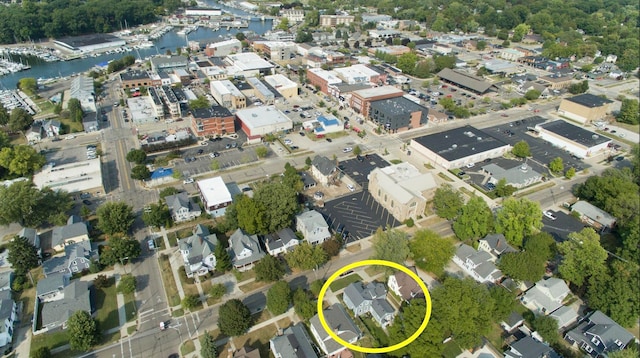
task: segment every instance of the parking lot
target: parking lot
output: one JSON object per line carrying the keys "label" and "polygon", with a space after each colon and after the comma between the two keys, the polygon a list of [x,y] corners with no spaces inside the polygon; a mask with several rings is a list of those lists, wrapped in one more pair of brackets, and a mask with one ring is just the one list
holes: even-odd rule
{"label": "parking lot", "polygon": [[[564,164],[565,170],[570,167],[574,167],[578,171],[591,167],[580,160],[575,158],[569,153],[557,147],[552,146],[547,142],[528,133],[528,128],[533,128],[537,124],[545,122],[548,119],[538,116],[533,116],[522,120],[509,122],[496,126],[483,129],[487,133],[513,146],[522,140],[526,141],[529,145],[533,161],[541,166],[548,165],[551,161],[557,157],[562,158]],[[529,159],[528,163],[533,166]]]}
{"label": "parking lot", "polygon": [[[52,163],[58,165],[73,163],[88,160],[88,154],[87,145],[68,145],[66,142],[63,147],[54,148],[50,148],[44,152],[45,157],[48,163]],[[90,145],[96,145],[100,144],[96,142]],[[57,143],[62,143],[63,140]]]}
{"label": "parking lot", "polygon": [[[193,147],[183,151],[183,158],[176,160],[175,169],[183,173],[184,176],[193,176],[211,171],[211,163],[216,160],[219,165],[219,169],[224,169],[244,164],[258,161],[258,157],[255,152],[256,145],[245,147],[239,146],[235,148],[226,149],[225,141],[211,142],[206,146]],[[213,158],[209,154],[217,152],[218,156]],[[273,155],[272,150],[267,155]],[[187,162],[184,158],[189,158]],[[202,153],[198,154],[201,149]]]}
{"label": "parking lot", "polygon": [[[501,157],[492,159],[490,161],[477,163],[473,168],[462,168],[469,178],[468,181],[481,187],[486,183],[490,176],[482,170],[482,167],[490,164],[494,164],[506,169],[510,169],[523,164],[525,162]],[[531,169],[541,174],[548,174],[548,169],[535,161],[528,160],[526,163]]]}
{"label": "parking lot", "polygon": [[343,228],[343,233],[348,233],[345,243],[356,241],[371,235],[380,227],[396,227],[400,224],[388,211],[375,201],[367,190],[368,181],[367,177],[371,170],[388,166],[388,162],[375,153],[366,157],[351,159],[341,162],[339,166],[341,170],[360,186],[363,190],[326,202],[323,208],[318,208],[334,231],[341,227]]}
{"label": "parking lot", "polygon": [[581,231],[585,226],[585,224],[562,211],[551,211],[556,218],[555,220],[552,220],[543,215],[542,221],[544,225],[542,231],[549,233],[554,238],[556,242],[562,242],[567,240],[569,233]]}

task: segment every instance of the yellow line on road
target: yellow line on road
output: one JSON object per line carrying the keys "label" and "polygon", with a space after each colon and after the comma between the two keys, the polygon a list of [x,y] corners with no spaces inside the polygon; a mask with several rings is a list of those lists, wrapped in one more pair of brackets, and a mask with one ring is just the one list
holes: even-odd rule
{"label": "yellow line on road", "polygon": [[126,162],[124,159],[126,156],[123,140],[118,140],[117,146],[118,150],[117,161],[120,167],[119,172],[121,176],[123,184],[123,189],[127,191],[132,190],[133,186],[131,182],[132,180],[128,174]]}

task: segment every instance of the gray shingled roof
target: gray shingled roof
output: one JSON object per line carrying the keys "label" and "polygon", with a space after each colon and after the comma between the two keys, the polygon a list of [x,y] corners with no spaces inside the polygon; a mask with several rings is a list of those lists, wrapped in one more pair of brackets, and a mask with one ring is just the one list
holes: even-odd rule
{"label": "gray shingled roof", "polygon": [[[362,334],[346,312],[341,304],[336,303],[323,311],[325,319],[328,325],[339,337],[348,342],[359,338]],[[333,339],[328,334],[320,323],[318,315],[316,315],[310,319],[310,323],[314,328],[327,348],[328,353],[333,352],[344,346],[339,344]]]}
{"label": "gray shingled roof", "polygon": [[52,242],[51,246],[54,247],[63,244],[65,240],[77,237],[84,235],[88,235],[88,231],[87,227],[85,223],[81,221],[77,222],[74,216],[70,216],[69,220],[67,225],[54,227],[52,231]]}
{"label": "gray shingled roof", "polygon": [[318,357],[311,345],[310,340],[302,323],[298,323],[283,331],[283,335],[274,337],[271,341],[271,344],[275,351],[274,353],[278,353],[281,357],[302,358],[316,358]]}
{"label": "gray shingled roof", "polygon": [[2,271],[4,272],[0,272],[0,291],[5,290],[10,290],[13,277],[13,271]]}
{"label": "gray shingled roof", "polygon": [[504,235],[502,234],[490,234],[483,238],[487,243],[492,250],[499,255],[506,253],[514,253],[519,251],[508,244]]}
{"label": "gray shingled roof", "polygon": [[603,225],[610,227],[614,225],[616,221],[615,217],[603,210],[593,205],[588,202],[581,200],[572,205],[571,210],[576,211]]}
{"label": "gray shingled roof", "polygon": [[324,156],[316,155],[312,161],[312,165],[321,173],[326,176],[330,175],[331,174],[335,171],[337,167],[335,163],[335,162]]}
{"label": "gray shingled roof", "polygon": [[42,279],[37,282],[36,294],[38,297],[55,291],[59,291],[63,289],[65,285],[66,281],[64,274],[54,274]]}
{"label": "gray shingled roof", "polygon": [[[260,246],[256,235],[249,235],[241,229],[237,229],[231,236],[229,239],[230,245],[230,254],[233,265],[237,267],[243,266],[260,260],[265,255]],[[251,250],[251,255],[247,257],[238,259],[238,256],[245,248]]]}
{"label": "gray shingled roof", "polygon": [[[598,353],[617,351],[620,347],[615,342],[617,339],[623,345],[627,344],[634,338],[632,334],[623,328],[617,323],[600,311],[595,311],[590,315],[580,325],[566,334],[577,342],[584,342],[590,345]],[[591,336],[598,336],[604,347],[601,345],[596,346],[592,343]]]}
{"label": "gray shingled roof", "polygon": [[[511,344],[512,351],[505,352],[507,357],[537,358],[554,358],[559,357],[553,349],[546,345],[540,342],[535,340],[531,336],[527,336]],[[512,353],[513,349],[520,354]]]}
{"label": "gray shingled roof", "polygon": [[192,208],[195,207],[194,202],[190,200],[187,192],[182,192],[174,195],[170,195],[164,198],[169,209],[174,212],[182,208],[186,208],[190,211],[192,211]]}
{"label": "gray shingled roof", "polygon": [[299,241],[292,229],[288,228],[284,228],[275,233],[269,234],[270,235],[265,235],[264,239],[265,245],[268,250],[272,251],[287,245],[292,241]]}
{"label": "gray shingled roof", "polygon": [[43,327],[51,325],[62,325],[75,311],[83,310],[89,313],[92,312],[89,285],[86,281],[74,280],[69,285],[64,288],[64,298],[60,300],[49,302],[44,302],[42,305],[42,325]]}
{"label": "gray shingled roof", "polygon": [[[184,239],[179,240],[178,245],[181,250],[188,250],[187,260],[189,264],[194,264],[202,261],[206,257],[213,253],[217,244],[218,246],[218,240],[216,235],[210,233],[207,227],[201,224],[194,226],[193,235]],[[186,265],[187,270],[190,269]]]}
{"label": "gray shingled roof", "polygon": [[34,246],[38,249],[40,248],[40,242],[38,238],[38,235],[36,230],[31,228],[23,228],[18,232],[17,236],[26,238],[30,244]]}

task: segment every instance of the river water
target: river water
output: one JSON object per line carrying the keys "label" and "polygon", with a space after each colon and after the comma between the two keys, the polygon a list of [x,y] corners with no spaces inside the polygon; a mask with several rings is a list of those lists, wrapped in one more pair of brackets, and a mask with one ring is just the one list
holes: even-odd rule
{"label": "river water", "polygon": [[[128,55],[143,58],[154,55],[163,54],[170,50],[175,53],[177,47],[183,47],[187,45],[187,38],[175,32],[180,28],[176,28],[155,41],[155,47],[136,50],[126,53],[118,53],[69,61],[51,62],[45,62],[41,61],[33,63],[29,62],[31,66],[30,70],[14,73],[0,77],[0,89],[14,89],[21,78],[29,77],[36,78],[49,78],[61,76],[67,76],[89,70],[99,64]],[[248,30],[260,35],[271,29],[273,24],[272,20],[265,21],[250,21],[248,28],[240,29],[231,29],[221,28],[217,31],[202,27],[187,36],[190,41],[208,42],[229,35],[234,35],[238,32]],[[205,2],[214,7],[221,8],[227,12],[240,16],[255,16],[239,9],[231,8],[210,0]]]}

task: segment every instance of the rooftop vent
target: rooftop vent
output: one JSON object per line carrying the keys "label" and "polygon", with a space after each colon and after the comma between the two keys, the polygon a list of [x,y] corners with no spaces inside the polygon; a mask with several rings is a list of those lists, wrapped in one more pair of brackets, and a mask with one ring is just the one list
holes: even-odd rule
{"label": "rooftop vent", "polygon": [[600,137],[596,134],[593,134],[592,137],[593,140],[596,140]]}
{"label": "rooftop vent", "polygon": [[455,149],[456,147],[457,149],[457,144],[453,144],[451,147]]}
{"label": "rooftop vent", "polygon": [[482,140],[482,137],[477,137],[477,140],[480,141]]}

